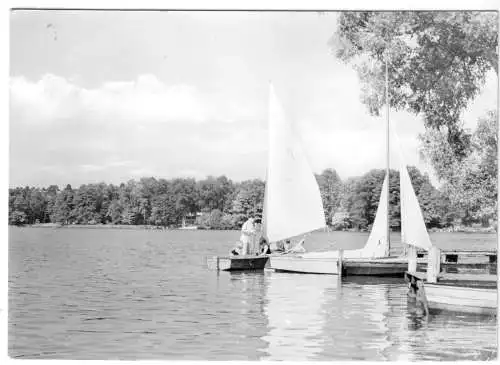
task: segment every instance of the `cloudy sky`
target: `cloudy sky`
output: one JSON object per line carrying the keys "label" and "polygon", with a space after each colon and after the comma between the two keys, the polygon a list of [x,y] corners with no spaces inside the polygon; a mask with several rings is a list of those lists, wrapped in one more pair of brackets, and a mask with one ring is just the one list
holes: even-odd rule
{"label": "cloudy sky", "polygon": [[[362,174],[372,168],[384,167],[384,118],[371,117],[359,100],[360,85],[354,70],[336,60],[327,44],[336,27],[336,14],[298,13],[164,12],[16,11],[11,14],[10,85],[10,186],[29,185],[45,186],[97,182],[117,183],[146,176],[203,178],[208,175],[225,175],[236,181],[255,177],[264,178],[266,168],[268,81],[271,80],[289,118],[296,126],[313,169],[317,173],[326,168],[335,168],[343,178]],[[417,134],[423,132],[423,123],[419,118],[405,113],[392,113],[390,122],[395,124],[403,146],[407,162],[427,171],[431,171],[418,158]],[[483,92],[464,115],[465,124],[471,128],[486,109],[496,107],[498,78],[492,72]]]}

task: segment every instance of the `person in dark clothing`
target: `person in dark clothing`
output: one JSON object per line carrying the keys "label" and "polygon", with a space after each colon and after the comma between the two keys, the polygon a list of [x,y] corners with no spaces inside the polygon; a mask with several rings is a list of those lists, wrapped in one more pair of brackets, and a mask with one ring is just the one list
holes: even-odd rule
{"label": "person in dark clothing", "polygon": [[259,242],[259,251],[260,255],[272,254],[271,253],[271,252],[269,244],[268,244],[266,239],[262,237]]}

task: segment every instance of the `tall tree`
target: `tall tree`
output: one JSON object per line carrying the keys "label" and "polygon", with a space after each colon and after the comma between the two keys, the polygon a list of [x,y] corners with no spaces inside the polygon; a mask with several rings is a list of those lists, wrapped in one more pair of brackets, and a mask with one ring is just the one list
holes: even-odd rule
{"label": "tall tree", "polygon": [[322,199],[323,207],[325,211],[325,215],[326,221],[330,224],[335,213],[340,206],[341,202],[341,196],[343,188],[342,182],[337,172],[333,169],[325,169],[320,175],[316,175],[316,179],[318,183]]}
{"label": "tall tree", "polygon": [[262,210],[265,190],[265,183],[261,180],[255,179],[253,180],[247,180],[240,183],[237,187],[237,191],[236,196],[233,202],[232,212],[236,217],[235,224],[239,226],[250,216],[256,214]]}
{"label": "tall tree", "polygon": [[74,207],[74,192],[70,184],[68,184],[65,189],[59,192],[56,199],[54,206],[53,212],[51,217],[51,221],[63,224],[67,224],[73,222],[72,212]]}
{"label": "tall tree", "polygon": [[482,12],[460,11],[448,12],[404,11],[402,12],[344,12],[339,16],[337,29],[330,43],[337,57],[355,68],[363,85],[361,99],[371,113],[377,115],[385,103],[384,93],[385,61],[387,60],[390,75],[389,81],[391,107],[423,115],[426,126],[434,128],[446,126],[447,138],[453,153],[459,158],[465,158],[471,137],[463,131],[460,122],[460,115],[484,84],[488,70],[494,70],[498,75],[498,12]]}

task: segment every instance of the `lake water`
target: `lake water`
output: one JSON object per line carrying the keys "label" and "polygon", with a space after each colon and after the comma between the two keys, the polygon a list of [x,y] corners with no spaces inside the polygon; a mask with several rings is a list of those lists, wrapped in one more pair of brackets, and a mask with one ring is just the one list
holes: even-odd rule
{"label": "lake water", "polygon": [[[345,278],[340,285],[337,276],[288,274],[268,271],[257,273],[232,273],[207,271],[205,264],[206,255],[226,254],[238,236],[238,232],[117,230],[111,229],[51,229],[10,227],[9,232],[9,356],[17,358],[88,359],[299,360],[487,360],[497,358],[497,318],[448,313],[424,317],[406,297],[407,289],[402,279]],[[431,237],[442,248],[461,247],[496,248],[496,235],[439,233]],[[317,249],[330,247],[333,241],[345,247],[361,247],[368,234],[338,232],[330,234],[315,234],[308,237],[306,247]]]}

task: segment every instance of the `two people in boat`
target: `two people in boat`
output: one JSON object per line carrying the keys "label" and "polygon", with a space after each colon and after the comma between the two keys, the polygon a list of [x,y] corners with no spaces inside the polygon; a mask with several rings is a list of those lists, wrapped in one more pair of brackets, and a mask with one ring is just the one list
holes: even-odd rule
{"label": "two people in boat", "polygon": [[258,254],[256,255],[270,254],[271,252],[294,253],[302,253],[307,252],[303,246],[305,239],[300,240],[297,244],[293,244],[289,239],[275,243],[270,243],[262,236],[261,227],[261,219],[258,217],[249,217],[242,226],[240,239],[230,253],[233,255],[251,255]]}
{"label": "two people in boat", "polygon": [[272,251],[274,251],[284,253],[302,253],[306,252],[305,248],[303,246],[305,242],[305,239],[300,240],[297,244],[293,244],[290,239],[286,239],[288,240],[280,241],[276,242],[273,246],[274,246]]}

